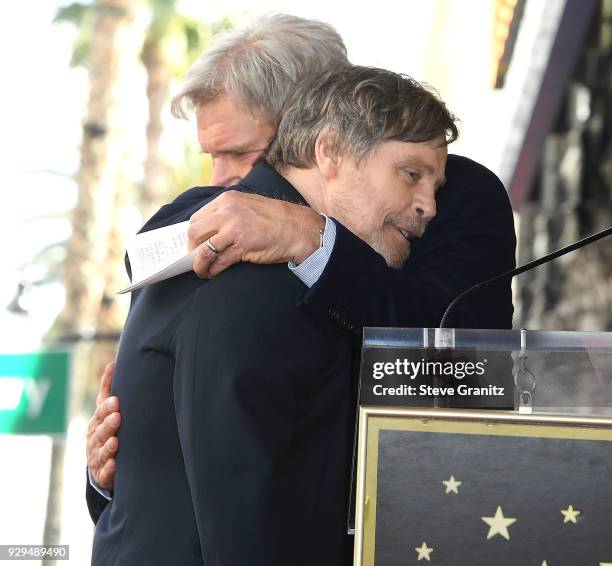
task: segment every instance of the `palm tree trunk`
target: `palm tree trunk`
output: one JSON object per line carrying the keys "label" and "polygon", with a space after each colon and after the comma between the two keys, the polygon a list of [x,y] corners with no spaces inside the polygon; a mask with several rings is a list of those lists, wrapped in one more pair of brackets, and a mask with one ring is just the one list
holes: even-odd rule
{"label": "palm tree trunk", "polygon": [[144,43],[142,58],[147,76],[147,96],[149,105],[148,120],[146,129],[147,149],[144,165],[144,174],[142,186],[139,195],[140,208],[144,218],[148,219],[165,201],[169,194],[168,179],[168,169],[160,154],[159,146],[163,130],[162,117],[162,111],[164,106],[168,101],[170,89],[171,73],[161,51],[159,38],[152,34]]}
{"label": "palm tree trunk", "polygon": [[73,231],[69,244],[65,270],[66,305],[57,322],[56,330],[62,332],[92,332],[95,328],[105,284],[104,274],[109,245],[109,238],[115,215],[116,198],[120,181],[123,158],[128,149],[121,133],[127,117],[122,112],[122,105],[118,95],[120,84],[128,75],[136,63],[142,39],[134,20],[134,12],[141,0],[95,0],[95,16],[89,61],[90,92],[83,132],[78,180],[78,199],[73,215]]}
{"label": "palm tree trunk", "polygon": [[[141,57],[144,64],[147,78],[148,117],[146,129],[146,155],[143,168],[143,180],[138,195],[139,208],[144,219],[148,219],[165,201],[168,195],[168,170],[161,156],[159,148],[161,136],[163,132],[162,111],[169,98],[171,74],[161,52],[159,38],[152,34],[145,40]],[[105,284],[97,320],[96,335],[112,335],[118,333],[123,323],[123,313],[116,299],[116,291],[126,284],[123,266],[125,244],[117,218],[111,224],[106,263]],[[95,375],[100,375],[105,365],[115,357],[116,344],[112,340],[97,341],[93,346],[90,358],[90,366]],[[126,204],[126,196],[124,191],[117,191],[114,210],[117,215]]]}
{"label": "palm tree trunk", "polygon": [[[64,271],[66,303],[51,332],[50,337],[70,335],[87,335],[97,328],[104,290],[108,277],[104,274],[117,268],[108,262],[112,230],[117,217],[116,210],[121,184],[123,160],[129,149],[122,134],[129,117],[123,110],[123,97],[120,87],[133,72],[143,42],[143,35],[135,15],[143,0],[95,0],[93,6],[94,14],[92,36],[88,61],[90,90],[81,144],[81,156],[78,174],[78,196],[73,215],[73,231],[69,242]],[[49,493],[49,503],[44,535],[44,544],[59,544],[61,508],[61,478],[63,474],[63,450],[54,447]],[[73,388],[82,392],[84,383],[99,375],[91,373],[91,366],[76,366],[74,370]],[[74,395],[70,413],[80,412],[83,395]]]}

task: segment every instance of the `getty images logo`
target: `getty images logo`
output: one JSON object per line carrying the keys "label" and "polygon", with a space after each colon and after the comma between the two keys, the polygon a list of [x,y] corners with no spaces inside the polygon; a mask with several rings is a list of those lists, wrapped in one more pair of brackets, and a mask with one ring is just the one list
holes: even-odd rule
{"label": "getty images logo", "polygon": [[426,361],[424,358],[419,361],[410,361],[406,359],[397,359],[393,362],[375,362],[373,365],[373,379],[380,379],[392,375],[405,376],[412,380],[420,376],[453,376],[457,379],[462,379],[467,376],[482,376],[485,372],[486,359],[480,362],[448,361]]}

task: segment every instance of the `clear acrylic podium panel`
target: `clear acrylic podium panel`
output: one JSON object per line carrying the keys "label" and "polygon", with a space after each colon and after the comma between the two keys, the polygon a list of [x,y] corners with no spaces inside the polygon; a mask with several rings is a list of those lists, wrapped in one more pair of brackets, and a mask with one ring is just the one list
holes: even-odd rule
{"label": "clear acrylic podium panel", "polygon": [[[353,470],[355,482],[350,508],[354,513],[355,566],[393,566],[431,560],[431,564],[612,564],[612,485],[609,481],[612,459],[612,333],[495,330],[366,328],[364,334],[360,380],[358,451]],[[467,382],[476,389],[500,388],[510,392],[502,397],[458,398],[448,390]],[[503,511],[503,517],[512,517],[509,532],[491,534],[486,520]],[[405,391],[431,385],[448,393],[417,395]],[[562,518],[570,503],[580,512],[576,526]],[[486,371],[468,378],[457,373],[468,365],[486,367]],[[529,390],[529,407],[521,406],[517,383]],[[461,481],[457,491],[449,492],[447,482]],[[422,363],[434,365],[433,373],[424,375]],[[449,374],[436,363],[452,369]]]}
{"label": "clear acrylic podium panel", "polygon": [[[495,379],[516,384],[530,390],[532,411],[589,415],[612,415],[612,333],[596,332],[447,329],[417,329],[365,328],[363,350],[383,348],[426,351],[441,349],[472,352],[475,358],[498,360],[496,367],[489,367],[488,372]],[[515,386],[515,410],[519,407],[520,399],[519,390]],[[533,383],[525,383],[525,372],[520,372],[521,368],[528,371],[529,380],[533,377]]]}

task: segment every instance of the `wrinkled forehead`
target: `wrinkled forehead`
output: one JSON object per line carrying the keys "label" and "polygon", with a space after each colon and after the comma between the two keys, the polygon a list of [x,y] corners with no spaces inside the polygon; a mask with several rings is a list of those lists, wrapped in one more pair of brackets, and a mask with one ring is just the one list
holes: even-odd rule
{"label": "wrinkled forehead", "polygon": [[447,147],[444,142],[444,138],[440,137],[426,142],[407,142],[392,140],[387,140],[377,144],[375,148],[367,154],[368,159],[389,162],[398,166],[407,165],[412,165],[418,168],[423,174],[439,176],[444,174],[444,170],[447,156]]}
{"label": "wrinkled forehead", "polygon": [[424,172],[430,174],[436,174],[443,172],[447,155],[447,148],[443,137],[423,142],[392,142],[392,151],[394,151],[394,157],[398,160],[403,160],[412,161],[420,165]]}

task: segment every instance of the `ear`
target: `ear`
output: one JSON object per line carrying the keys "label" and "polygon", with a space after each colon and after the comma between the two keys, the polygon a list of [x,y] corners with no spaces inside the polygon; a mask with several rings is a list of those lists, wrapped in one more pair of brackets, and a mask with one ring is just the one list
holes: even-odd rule
{"label": "ear", "polygon": [[341,157],[341,148],[336,131],[330,128],[326,128],[320,132],[315,142],[315,148],[314,146],[316,164],[322,176],[327,180],[334,178],[337,174],[340,165]]}

